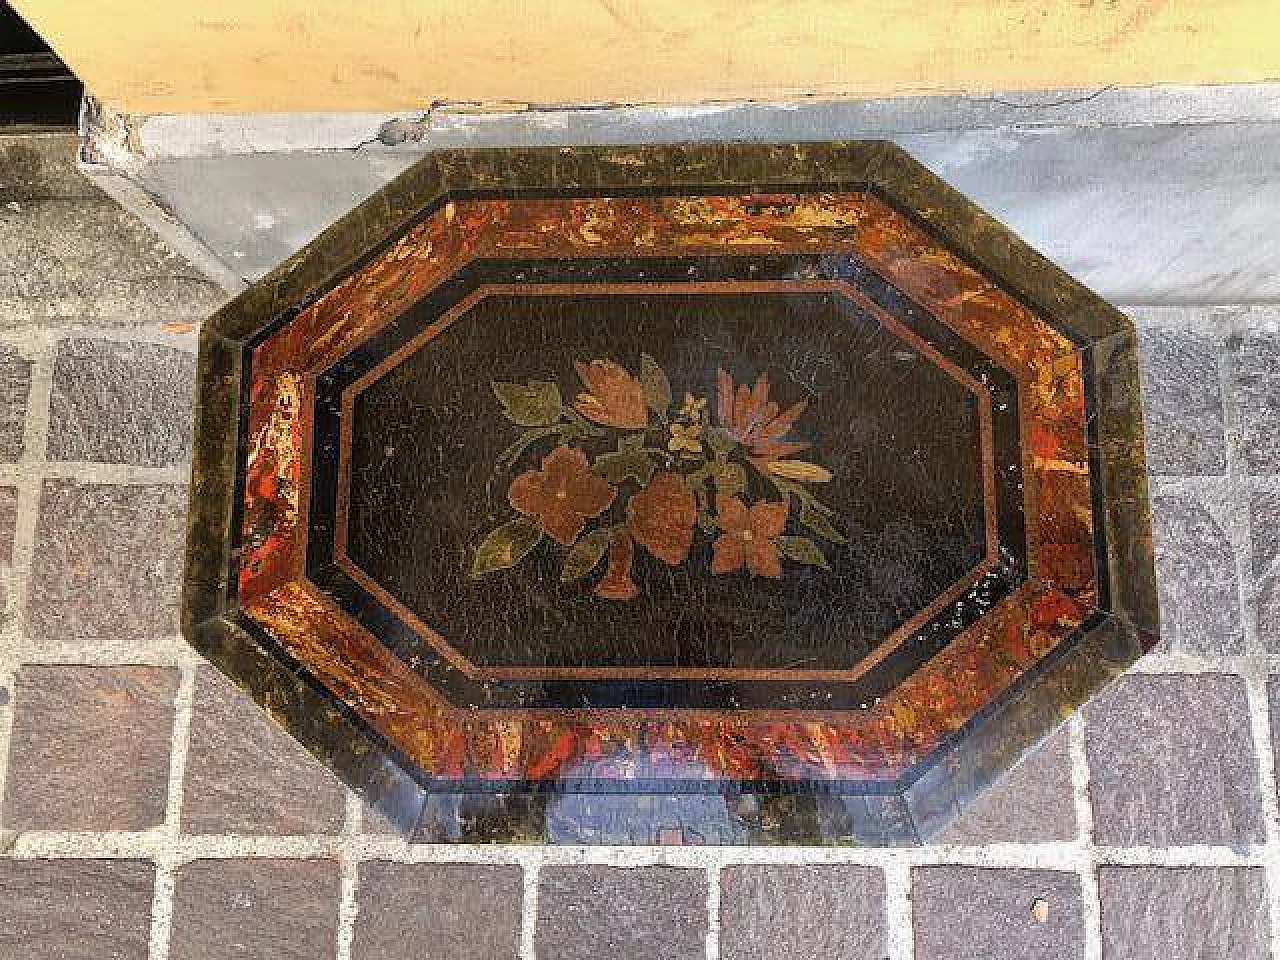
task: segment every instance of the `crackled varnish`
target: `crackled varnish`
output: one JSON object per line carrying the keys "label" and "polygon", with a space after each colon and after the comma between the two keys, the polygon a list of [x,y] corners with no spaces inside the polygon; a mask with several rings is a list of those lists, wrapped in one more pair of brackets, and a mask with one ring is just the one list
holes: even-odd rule
{"label": "crackled varnish", "polygon": [[[914,833],[925,831],[934,795],[960,796],[1007,762],[1154,638],[1155,614],[1132,326],[890,146],[869,144],[826,147],[480,152],[434,156],[212,322],[241,389],[209,394],[230,419],[201,419],[201,461],[223,490],[229,562],[219,563],[197,514],[188,605],[209,614],[191,634],[234,672],[275,658],[340,708],[332,729],[404,771],[420,791],[790,791],[902,797]],[[937,772],[962,761],[964,786],[948,793]],[[219,369],[207,346],[206,378]],[[368,771],[347,778],[370,789]]]}

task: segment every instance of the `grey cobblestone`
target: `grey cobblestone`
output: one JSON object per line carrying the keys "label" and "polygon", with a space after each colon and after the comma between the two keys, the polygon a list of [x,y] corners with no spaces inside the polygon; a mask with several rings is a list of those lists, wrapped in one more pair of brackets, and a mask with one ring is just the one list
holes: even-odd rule
{"label": "grey cobblestone", "polygon": [[1096,842],[1117,846],[1135,845],[1234,844],[1262,841],[1263,833],[1257,766],[1250,730],[1244,683],[1239,677],[1211,674],[1167,676],[1138,675],[1122,677],[1092,701],[1085,710]]}
{"label": "grey cobblestone", "polygon": [[887,920],[884,909],[884,881],[879,869],[838,865],[802,866],[762,866],[727,867],[721,874],[720,957],[724,960],[770,960],[784,956],[790,960],[878,960],[883,957],[887,940]]}
{"label": "grey cobblestone", "polygon": [[1280,474],[1280,336],[1240,336],[1233,341],[1231,353],[1236,405],[1239,411],[1241,453],[1250,472],[1257,475]]}
{"label": "grey cobblestone", "polygon": [[703,871],[654,867],[631,869],[593,866],[543,868],[539,890],[536,944],[539,956],[561,960],[624,960],[648,956],[674,960],[702,958],[705,950],[707,881]]}
{"label": "grey cobblestone", "polygon": [[0,861],[0,957],[12,960],[145,960],[149,955],[149,935],[155,866],[141,860],[60,860]]}
{"label": "grey cobblestone", "polygon": [[48,479],[42,488],[27,621],[32,639],[89,641],[123,637],[142,638],[177,634],[181,579],[185,539],[186,488],[172,485],[107,485]]}
{"label": "grey cobblestone", "polygon": [[1142,386],[1148,469],[1154,474],[1170,475],[1223,474],[1226,470],[1226,458],[1223,397],[1218,367],[1217,344],[1212,338],[1180,331],[1144,330],[1140,337]]}
{"label": "grey cobblestone", "polygon": [[27,404],[31,383],[31,363],[11,347],[0,345],[0,462],[14,462],[22,457]]}
{"label": "grey cobblestone", "polygon": [[85,339],[68,339],[59,344],[53,373],[47,457],[51,460],[105,462],[157,467],[185,463],[190,459],[192,398],[195,375],[195,357],[191,352],[147,343],[122,343]]}
{"label": "grey cobblestone", "polygon": [[242,960],[264,958],[272,960],[331,960],[335,955],[340,883],[338,865],[331,860],[315,859],[300,860],[255,858],[251,859],[201,860],[184,865],[178,870],[174,895],[173,930],[169,953],[172,960]]}
{"label": "grey cobblestone", "polygon": [[1243,653],[1244,648],[1234,550],[1228,536],[1211,512],[1202,504],[1187,496],[1164,496],[1152,498],[1152,520],[1161,621],[1161,649],[1204,655],[1226,655]]}
{"label": "grey cobblestone", "polygon": [[83,199],[37,198],[0,203],[0,321],[5,325],[32,323],[47,326],[69,322],[133,327],[144,322],[201,321],[225,300],[225,295],[164,246],[149,230],[100,193]]}
{"label": "grey cobblestone", "polygon": [[9,486],[0,486],[0,563],[10,563],[13,556],[13,546],[17,517],[17,488]]}
{"label": "grey cobblestone", "polygon": [[1040,870],[995,870],[964,867],[931,867],[913,870],[912,908],[915,928],[915,957],[919,960],[1076,960],[1083,956],[1083,917],[1080,882],[1077,874]]}
{"label": "grey cobblestone", "polygon": [[981,795],[936,838],[936,842],[974,845],[1007,842],[1046,842],[1072,839],[1077,832],[1067,730],[1064,726],[1051,736],[995,784]]}
{"label": "grey cobblestone", "polygon": [[1280,492],[1255,492],[1251,503],[1252,555],[1252,570],[1257,590],[1256,625],[1260,641],[1268,651],[1280,651]]}
{"label": "grey cobblestone", "polygon": [[522,870],[508,866],[386,863],[374,861],[361,865],[359,888],[360,908],[352,951],[353,960],[397,960],[402,957],[446,957],[450,960],[515,960],[519,949],[521,920]]}
{"label": "grey cobblestone", "polygon": [[140,830],[162,823],[166,806],[174,699],[178,684],[177,671],[148,667],[27,666],[18,673],[16,688],[15,711],[2,820],[5,826],[17,829],[70,830]]}
{"label": "grey cobblestone", "polygon": [[1099,873],[1104,956],[1109,960],[1267,960],[1270,956],[1266,880],[1261,869],[1221,868],[1165,868],[1105,867]]}
{"label": "grey cobblestone", "polygon": [[256,704],[211,666],[198,669],[186,765],[182,822],[183,829],[194,834],[232,833],[249,835],[340,833],[344,819],[345,791],[331,772],[268,718]]}

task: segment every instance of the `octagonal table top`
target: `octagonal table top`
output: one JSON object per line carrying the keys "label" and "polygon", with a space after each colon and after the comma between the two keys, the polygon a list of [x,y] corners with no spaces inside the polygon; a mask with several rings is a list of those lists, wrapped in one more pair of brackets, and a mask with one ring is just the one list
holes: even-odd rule
{"label": "octagonal table top", "polygon": [[396,824],[424,839],[665,842],[907,842],[931,836],[983,787],[1155,641],[1157,619],[1133,325],[889,143],[452,150],[429,156],[218,313],[204,328],[184,624],[189,639]]}

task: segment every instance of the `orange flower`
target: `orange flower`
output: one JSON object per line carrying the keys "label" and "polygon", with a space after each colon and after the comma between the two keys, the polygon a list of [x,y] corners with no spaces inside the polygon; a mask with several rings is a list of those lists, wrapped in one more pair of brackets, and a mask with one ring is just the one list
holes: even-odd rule
{"label": "orange flower", "polygon": [[773,461],[808,448],[810,443],[802,441],[788,441],[783,439],[807,406],[807,401],[801,400],[781,412],[778,404],[768,399],[769,386],[766,374],[760,373],[753,390],[745,384],[735,386],[730,375],[722,369],[718,371],[717,410],[720,424],[749,449],[753,458],[764,462]]}
{"label": "orange flower", "polygon": [[693,529],[697,515],[696,498],[681,474],[664,471],[656,474],[647,487],[632,496],[627,504],[628,520],[627,529],[651,554],[671,566],[680,565],[687,557],[692,543]]}
{"label": "orange flower", "polygon": [[634,550],[632,537],[624,529],[611,537],[608,565],[605,576],[595,587],[595,593],[602,598],[617,600],[630,600],[639,595],[639,590],[632,578],[631,571]]}
{"label": "orange flower", "polygon": [[586,519],[599,515],[613,503],[616,492],[604,479],[590,470],[588,459],[582,451],[562,445],[557,447],[542,461],[542,471],[528,471],[514,478],[508,493],[509,502],[518,512],[538,517],[546,533],[559,543],[566,546],[573,544],[584,529]]}
{"label": "orange flower", "polygon": [[747,508],[740,498],[717,495],[716,507],[720,525],[725,532],[713,543],[712,574],[723,574],[738,570],[745,564],[753,575],[777,578],[781,576],[780,552],[770,539],[783,533],[788,513],[788,503],[761,501]]}
{"label": "orange flower", "polygon": [[648,422],[648,409],[643,386],[622,367],[611,360],[594,360],[589,363],[575,362],[575,368],[589,392],[579,394],[574,405],[578,412],[592,422],[623,429],[643,428]]}

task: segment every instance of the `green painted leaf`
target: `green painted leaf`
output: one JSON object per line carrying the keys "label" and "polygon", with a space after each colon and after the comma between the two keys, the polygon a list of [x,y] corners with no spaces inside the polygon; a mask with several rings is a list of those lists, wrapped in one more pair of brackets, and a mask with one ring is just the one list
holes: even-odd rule
{"label": "green painted leaf", "polygon": [[589,533],[576,543],[565,560],[560,579],[564,582],[576,581],[587,575],[598,565],[610,542],[610,532],[606,529],[599,529]]}
{"label": "green painted leaf", "polygon": [[651,480],[656,468],[649,451],[642,448],[627,448],[614,453],[599,454],[594,463],[595,469],[610,483],[616,485],[628,478],[634,479],[642,486],[647,486]]}
{"label": "green painted leaf", "polygon": [[737,443],[734,437],[726,429],[718,427],[706,427],[702,432],[702,438],[707,444],[718,459],[722,459],[732,452]]}
{"label": "green painted leaf", "polygon": [[814,532],[833,543],[842,544],[847,542],[846,537],[835,528],[830,519],[834,512],[810,495],[800,497],[800,508],[799,519],[802,524]]}
{"label": "green painted leaf", "polygon": [[686,475],[686,481],[696,497],[699,510],[707,512],[710,508],[710,499],[708,495],[708,488],[710,476],[706,463],[702,466]]}
{"label": "green painted leaf", "polygon": [[517,440],[500,453],[495,463],[495,469],[500,470],[510,468],[532,445],[545,438],[563,434],[563,432],[555,427],[545,427],[527,431]]}
{"label": "green painted leaf", "polygon": [[795,491],[800,500],[813,511],[827,518],[834,516],[835,510],[820,502],[815,496],[802,486],[796,486]]}
{"label": "green painted leaf", "polygon": [[782,536],[777,539],[778,546],[787,558],[797,562],[826,569],[830,569],[824,556],[819,547],[811,539],[801,536]]}
{"label": "green painted leaf", "polygon": [[647,354],[642,354],[641,359],[640,381],[643,388],[648,405],[652,411],[665,421],[671,404],[672,397],[670,383],[665,373],[653,358]]}
{"label": "green painted leaf", "polygon": [[546,427],[560,420],[563,403],[558,386],[555,382],[531,381],[525,385],[506,382],[492,381],[491,385],[495,395],[502,405],[506,416],[516,424],[527,427]]}
{"label": "green painted leaf", "polygon": [[771,484],[788,503],[793,495],[802,506],[811,495],[802,485],[784,479],[766,471],[761,471],[758,465],[752,462],[753,466],[758,474]]}
{"label": "green painted leaf", "polygon": [[589,424],[574,422],[566,422],[555,425],[553,429],[563,441],[568,442],[590,436],[602,436],[603,432],[592,428]]}
{"label": "green painted leaf", "polygon": [[801,524],[830,542],[838,544],[847,543],[847,538],[830,522],[836,511],[821,502],[803,485],[766,472],[763,477],[771,482],[784,497],[794,496],[800,507],[799,518]]}
{"label": "green painted leaf", "polygon": [[520,517],[493,530],[478,546],[470,573],[471,579],[479,579],[491,573],[513,567],[524,559],[542,539],[543,533],[542,527],[537,521],[527,517]]}
{"label": "green painted leaf", "polygon": [[736,463],[717,461],[708,465],[707,469],[716,488],[717,493],[727,496],[737,496],[743,493],[746,487],[746,473],[742,466]]}

